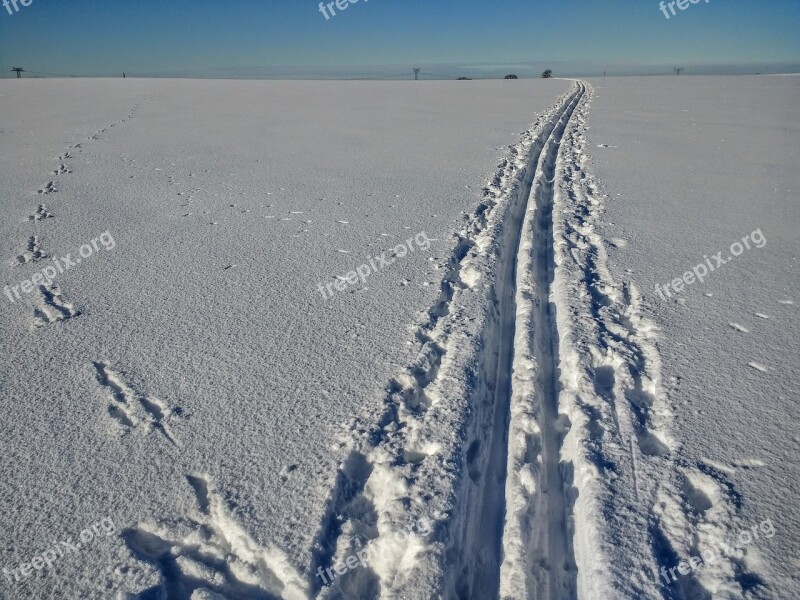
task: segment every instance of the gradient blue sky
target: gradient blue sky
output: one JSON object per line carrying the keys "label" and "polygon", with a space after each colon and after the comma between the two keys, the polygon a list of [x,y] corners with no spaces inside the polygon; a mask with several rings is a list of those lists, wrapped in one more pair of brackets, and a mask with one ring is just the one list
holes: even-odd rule
{"label": "gradient blue sky", "polygon": [[800,71],[800,0],[705,0],[666,20],[655,0],[361,0],[328,21],[318,10],[319,0],[34,0],[11,15],[0,4],[0,76],[6,76],[13,65],[39,72],[82,75],[117,75],[123,71],[133,76],[258,77],[320,77],[385,75],[410,72],[413,65],[422,65],[424,74],[492,76],[513,70],[523,76],[533,75],[550,65],[558,75],[593,75],[608,69],[609,74],[668,71],[673,66],[684,66],[688,72]]}

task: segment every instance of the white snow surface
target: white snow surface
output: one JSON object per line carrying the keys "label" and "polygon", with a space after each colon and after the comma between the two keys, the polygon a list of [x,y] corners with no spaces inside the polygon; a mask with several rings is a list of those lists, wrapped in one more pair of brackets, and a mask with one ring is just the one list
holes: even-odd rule
{"label": "white snow surface", "polygon": [[[413,324],[423,321],[439,295],[442,269],[452,253],[454,233],[475,210],[487,181],[520,133],[571,84],[565,81],[493,82],[277,82],[82,79],[1,81],[4,284],[15,285],[53,261],[49,257],[14,267],[31,242],[51,257],[77,254],[80,247],[108,230],[117,246],[100,250],[56,278],[57,292],[50,300],[38,290],[2,304],[2,483],[0,487],[1,566],[13,568],[108,516],[118,531],[13,584],[0,580],[0,595],[16,598],[110,597],[118,591],[141,592],[158,585],[158,572],[144,560],[143,537],[157,530],[188,559],[198,559],[192,538],[214,531],[207,544],[252,573],[228,578],[257,586],[265,596],[293,586],[303,595],[321,581],[311,571],[332,526],[326,515],[352,441],[352,422],[377,423],[389,380],[417,352]],[[431,241],[429,250],[420,248],[325,301],[318,288],[423,231]],[[194,487],[206,487],[210,510],[200,511]],[[258,548],[274,557],[263,567],[248,557]],[[41,204],[52,217],[27,222]],[[39,193],[51,180],[58,192]],[[114,416],[137,424],[122,427]]]}
{"label": "white snow surface", "polygon": [[[799,77],[676,77],[494,82],[288,82],[157,80],[1,81],[4,283],[13,288],[70,253],[76,264],[14,302],[2,295],[0,566],[10,571],[33,562],[28,575],[0,574],[0,598],[238,599],[261,598],[741,599],[798,597],[798,360],[797,277]],[[746,237],[751,248],[663,299],[656,290]]]}
{"label": "white snow surface", "polygon": [[[683,582],[702,598],[704,590],[718,598],[800,598],[800,549],[798,394],[800,364],[799,269],[800,185],[800,76],[721,77],[604,78],[590,81],[596,89],[587,136],[595,173],[608,196],[601,232],[608,242],[610,264],[614,279],[634,283],[642,296],[642,313],[658,327],[657,339],[665,404],[671,414],[671,447],[680,493],[656,506],[653,531],[661,531],[661,566],[672,567],[680,557],[722,554],[727,543],[731,559],[695,569]],[[671,298],[660,296],[655,290],[709,259],[720,251],[727,263]],[[733,258],[730,246],[758,229],[766,240]],[[762,524],[767,531],[749,543],[739,543],[742,533]],[[626,524],[619,537],[634,538],[637,530]]]}

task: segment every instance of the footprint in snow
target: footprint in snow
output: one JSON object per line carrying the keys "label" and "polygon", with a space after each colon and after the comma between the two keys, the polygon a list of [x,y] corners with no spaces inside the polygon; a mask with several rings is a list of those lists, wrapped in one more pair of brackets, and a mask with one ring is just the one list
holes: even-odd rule
{"label": "footprint in snow", "polygon": [[37,190],[37,194],[48,194],[58,192],[58,190],[55,186],[55,181],[49,181],[43,188]]}
{"label": "footprint in snow", "polygon": [[295,471],[299,466],[294,464],[283,467],[280,473],[281,478],[284,482],[288,480],[290,474]]}
{"label": "footprint in snow", "polygon": [[37,221],[49,218],[53,218],[55,216],[50,213],[45,205],[39,204],[36,211],[33,215],[28,216],[26,220],[29,221]]}

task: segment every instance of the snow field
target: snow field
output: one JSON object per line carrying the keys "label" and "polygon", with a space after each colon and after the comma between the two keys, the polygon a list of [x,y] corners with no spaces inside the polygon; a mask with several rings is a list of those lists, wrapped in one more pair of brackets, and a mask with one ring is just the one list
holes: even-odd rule
{"label": "snow field", "polygon": [[[0,157],[0,165],[15,189],[2,230],[11,302],[2,303],[4,372],[0,508],[5,544],[0,565],[17,567],[69,533],[68,524],[110,517],[119,529],[101,545],[0,588],[16,597],[233,599],[446,598],[558,599],[787,597],[797,587],[778,557],[797,538],[793,504],[778,505],[779,477],[794,489],[791,387],[796,368],[792,257],[795,214],[782,195],[795,184],[788,136],[798,109],[783,103],[797,83],[762,79],[751,88],[765,109],[741,123],[746,79],[681,78],[677,81],[614,81],[476,83],[469,94],[447,82],[415,86],[342,82],[26,82],[29,102],[8,82],[15,154]],[[93,258],[45,280],[47,262],[87,243]],[[678,89],[693,109],[652,105],[652,97]],[[105,125],[99,127],[80,110],[83,90],[91,90]],[[746,174],[749,161],[773,177],[774,190]],[[510,147],[508,133],[550,104]],[[102,252],[97,230],[113,242],[114,253]],[[485,166],[501,154],[495,173],[484,182]],[[44,186],[31,165],[48,165]],[[685,171],[658,168],[672,160]]]}

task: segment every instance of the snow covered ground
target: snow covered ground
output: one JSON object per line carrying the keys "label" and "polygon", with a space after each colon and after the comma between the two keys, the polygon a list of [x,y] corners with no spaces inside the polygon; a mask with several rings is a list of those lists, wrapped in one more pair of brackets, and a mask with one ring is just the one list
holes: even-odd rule
{"label": "snow covered ground", "polygon": [[[371,82],[288,82],[160,80],[29,80],[1,82],[4,276],[0,461],[0,598],[19,598],[790,598],[799,595],[797,500],[797,274],[799,77],[680,78],[573,81]],[[702,281],[680,283],[663,299],[657,291],[746,235],[748,248]]]}
{"label": "snow covered ground", "polygon": [[[662,547],[664,567],[675,566],[678,556],[698,555],[723,552],[721,540],[744,542],[729,562],[698,568],[689,576],[710,590],[731,588],[730,597],[738,597],[739,589],[750,590],[747,597],[790,598],[800,597],[800,516],[798,502],[800,438],[796,432],[800,414],[797,404],[800,363],[798,296],[800,157],[800,76],[702,77],[592,80],[596,90],[588,139],[596,173],[609,195],[602,233],[610,241],[610,262],[615,279],[634,282],[643,296],[644,313],[657,324],[664,392],[671,415],[673,454],[671,471],[677,469],[684,493],[662,507],[672,524]],[[716,270],[670,298],[655,289],[704,264],[706,255]],[[746,531],[765,523],[763,529],[775,531],[749,543]],[[691,509],[679,511],[678,500]],[[727,262],[719,267],[715,254]]]}

